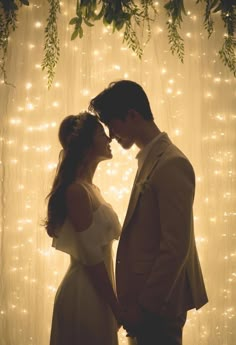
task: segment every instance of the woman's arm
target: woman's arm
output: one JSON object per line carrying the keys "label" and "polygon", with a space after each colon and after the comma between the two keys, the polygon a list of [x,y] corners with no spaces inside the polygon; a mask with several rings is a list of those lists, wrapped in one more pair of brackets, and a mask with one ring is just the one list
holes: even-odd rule
{"label": "woman's arm", "polygon": [[86,266],[87,271],[92,282],[96,290],[104,301],[109,305],[117,321],[118,325],[120,325],[121,321],[121,312],[119,304],[117,298],[115,294],[110,280],[105,266],[104,262],[100,262],[99,264]]}
{"label": "woman's arm", "polygon": [[102,257],[102,251],[100,255],[99,248],[96,248],[96,252],[93,251],[93,247],[88,242],[88,238],[84,239],[85,232],[91,225],[93,221],[93,211],[91,201],[87,191],[81,184],[73,184],[68,188],[66,196],[67,212],[69,218],[80,238],[81,246],[84,246],[84,253],[86,253],[86,261],[84,266],[86,269],[93,285],[100,296],[110,307],[119,325],[120,317],[120,307],[112,286],[111,282]]}

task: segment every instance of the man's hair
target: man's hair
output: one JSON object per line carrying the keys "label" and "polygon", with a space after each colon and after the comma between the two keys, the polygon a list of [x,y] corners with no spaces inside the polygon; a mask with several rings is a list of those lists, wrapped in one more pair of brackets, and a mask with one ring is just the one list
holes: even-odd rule
{"label": "man's hair", "polygon": [[116,118],[124,120],[128,113],[128,111],[132,109],[136,111],[146,120],[153,120],[153,115],[150,106],[148,98],[145,92],[141,86],[137,83],[129,80],[119,80],[121,81],[111,82],[106,89],[105,89],[94,98],[90,101],[89,110],[93,112],[98,115],[101,121],[106,124],[112,119]]}

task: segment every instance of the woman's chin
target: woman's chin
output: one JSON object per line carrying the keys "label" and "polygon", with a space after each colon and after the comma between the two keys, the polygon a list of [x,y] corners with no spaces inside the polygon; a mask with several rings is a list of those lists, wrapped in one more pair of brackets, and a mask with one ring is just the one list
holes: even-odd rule
{"label": "woman's chin", "polygon": [[107,153],[103,155],[105,156],[101,157],[101,161],[106,160],[112,159],[113,157],[113,156],[112,152],[105,152]]}

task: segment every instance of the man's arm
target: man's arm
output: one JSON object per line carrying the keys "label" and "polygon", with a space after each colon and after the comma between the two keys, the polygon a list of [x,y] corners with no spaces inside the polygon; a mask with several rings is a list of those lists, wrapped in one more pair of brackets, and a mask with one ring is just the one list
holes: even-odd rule
{"label": "man's arm", "polygon": [[166,161],[160,169],[159,169],[154,177],[155,187],[158,203],[160,217],[161,235],[160,247],[157,259],[152,269],[144,288],[139,298],[139,303],[146,309],[153,312],[162,312],[165,306],[185,265],[189,252],[192,233],[192,210],[195,188],[195,179],[194,172],[190,163],[185,158],[179,157]]}

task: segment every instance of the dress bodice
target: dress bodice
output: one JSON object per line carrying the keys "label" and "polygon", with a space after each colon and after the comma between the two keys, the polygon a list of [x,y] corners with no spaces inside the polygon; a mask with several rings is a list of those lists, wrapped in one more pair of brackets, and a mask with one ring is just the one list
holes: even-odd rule
{"label": "dress bodice", "polygon": [[121,227],[117,215],[109,204],[103,201],[93,213],[93,217],[91,225],[85,230],[80,232],[76,231],[73,225],[67,217],[64,223],[57,231],[57,236],[53,240],[52,246],[59,250],[71,255],[75,259],[85,264],[96,264],[104,259],[106,245],[110,244],[115,239],[119,239]]}

